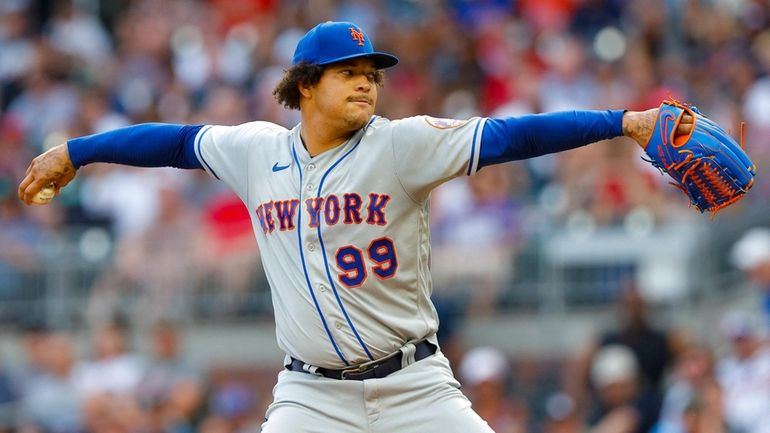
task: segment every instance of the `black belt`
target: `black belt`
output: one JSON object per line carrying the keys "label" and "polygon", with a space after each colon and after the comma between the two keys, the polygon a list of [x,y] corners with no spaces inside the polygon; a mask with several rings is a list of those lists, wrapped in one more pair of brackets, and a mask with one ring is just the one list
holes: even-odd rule
{"label": "black belt", "polygon": [[[344,369],[329,369],[318,367],[312,367],[302,361],[292,358],[290,364],[285,367],[292,371],[303,372],[311,374],[317,374],[329,378],[341,380],[363,380],[375,378],[383,378],[401,369],[402,367],[402,352],[398,351],[383,358],[354,366]],[[415,344],[415,351],[414,356],[415,362],[426,358],[434,354],[437,350],[437,346],[425,340]]]}

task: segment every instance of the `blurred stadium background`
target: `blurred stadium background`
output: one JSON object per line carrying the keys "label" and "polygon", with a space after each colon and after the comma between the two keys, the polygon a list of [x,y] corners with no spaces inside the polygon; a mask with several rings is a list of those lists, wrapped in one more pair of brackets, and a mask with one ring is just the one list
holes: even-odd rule
{"label": "blurred stadium background", "polygon": [[398,54],[402,63],[387,74],[377,113],[392,118],[425,114],[442,117],[499,116],[568,109],[652,108],[668,95],[692,103],[733,132],[745,120],[747,150],[759,167],[758,183],[745,199],[712,219],[687,208],[686,198],[641,160],[641,151],[628,140],[614,140],[558,155],[484,169],[476,178],[451,181],[432,194],[434,298],[442,319],[440,340],[474,405],[499,433],[510,432],[725,432],[770,432],[770,352],[764,347],[770,286],[769,183],[763,169],[770,158],[770,2],[763,0],[406,0],[353,1],[229,0],[0,0],[0,431],[51,432],[257,432],[282,356],[275,345],[269,293],[246,210],[233,194],[202,172],[95,165],[82,168],[77,179],[48,207],[23,207],[15,192],[30,159],[68,138],[141,122],[236,124],[259,118],[290,127],[298,121],[297,113],[283,110],[270,95],[300,36],[315,23],[329,19],[354,21],[366,29],[378,48]]}

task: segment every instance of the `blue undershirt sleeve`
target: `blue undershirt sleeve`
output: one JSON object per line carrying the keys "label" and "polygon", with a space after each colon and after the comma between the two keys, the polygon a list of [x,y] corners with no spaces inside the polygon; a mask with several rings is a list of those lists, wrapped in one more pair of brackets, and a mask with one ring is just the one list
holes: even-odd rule
{"label": "blue undershirt sleeve", "polygon": [[499,119],[489,119],[485,122],[482,134],[478,167],[511,161],[525,159],[575,148],[602,140],[622,136],[622,117],[625,110],[607,110],[605,111],[568,111],[529,115]]}
{"label": "blue undershirt sleeve", "polygon": [[126,165],[144,167],[162,167],[167,166],[188,169],[202,168],[201,164],[195,154],[194,147],[195,137],[203,125],[185,125],[154,123],[145,123],[118,129],[112,131],[71,139],[67,141],[69,154],[73,164],[77,168],[87,164],[97,162],[116,163]]}

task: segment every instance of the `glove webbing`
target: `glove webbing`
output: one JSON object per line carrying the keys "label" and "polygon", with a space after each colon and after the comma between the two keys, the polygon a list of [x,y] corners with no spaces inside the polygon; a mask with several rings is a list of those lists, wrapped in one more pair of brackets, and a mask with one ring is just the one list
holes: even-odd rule
{"label": "glove webbing", "polygon": [[[752,179],[746,189],[736,188],[728,183],[722,175],[717,170],[717,168],[709,164],[705,164],[701,159],[693,163],[682,176],[682,184],[686,184],[687,179],[693,183],[710,206],[702,208],[696,204],[696,208],[702,212],[707,210],[712,212],[712,220],[719,210],[732,204],[741,199],[746,191],[752,186],[754,180]],[[675,186],[682,190],[690,198],[692,203],[696,202],[685,187],[671,182]]]}

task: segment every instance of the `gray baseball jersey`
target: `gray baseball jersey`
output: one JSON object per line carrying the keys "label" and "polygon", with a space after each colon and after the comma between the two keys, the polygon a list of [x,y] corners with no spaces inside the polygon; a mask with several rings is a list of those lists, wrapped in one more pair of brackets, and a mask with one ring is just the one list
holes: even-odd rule
{"label": "gray baseball jersey", "polygon": [[346,143],[311,158],[301,141],[299,125],[290,130],[268,122],[253,122],[237,126],[206,126],[199,131],[195,144],[196,155],[209,173],[227,183],[241,198],[249,210],[273,300],[278,345],[288,355],[319,367],[340,368],[379,358],[410,342],[434,335],[439,324],[430,297],[431,292],[428,199],[431,189],[454,177],[473,174],[477,168],[484,117],[462,121],[421,116],[392,121],[375,115],[366,127],[359,130]]}

